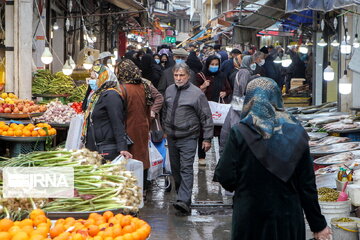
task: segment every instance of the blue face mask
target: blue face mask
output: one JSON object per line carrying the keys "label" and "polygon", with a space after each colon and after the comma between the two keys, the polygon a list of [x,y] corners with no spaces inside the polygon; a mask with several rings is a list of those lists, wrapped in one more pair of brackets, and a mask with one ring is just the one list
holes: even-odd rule
{"label": "blue face mask", "polygon": [[96,81],[98,80],[94,79],[90,79],[88,82],[88,83],[90,87],[93,91],[96,91],[98,88]]}
{"label": "blue face mask", "polygon": [[250,69],[254,71],[256,68],[256,64],[254,63],[250,65]]}
{"label": "blue face mask", "polygon": [[155,59],[155,61],[158,65],[160,62],[160,60],[159,59]]}
{"label": "blue face mask", "polygon": [[209,66],[209,71],[213,73],[217,72],[219,68],[219,66]]}
{"label": "blue face mask", "polygon": [[183,63],[185,63],[185,60],[181,59],[177,59],[174,61],[178,64]]}

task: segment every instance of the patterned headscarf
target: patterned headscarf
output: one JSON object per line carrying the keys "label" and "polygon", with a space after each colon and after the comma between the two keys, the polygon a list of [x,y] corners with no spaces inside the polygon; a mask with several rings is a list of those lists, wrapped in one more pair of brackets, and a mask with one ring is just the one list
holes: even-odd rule
{"label": "patterned headscarf", "polygon": [[142,77],[140,69],[130,60],[126,59],[117,64],[117,76],[118,80],[122,83],[133,84],[143,84],[145,89],[145,93],[146,103],[148,105],[152,105],[153,103],[153,99],[151,94],[151,90],[148,82],[143,80]]}
{"label": "patterned headscarf", "polygon": [[250,66],[252,62],[252,56],[245,56],[242,58],[242,62],[240,66],[242,68],[244,68],[250,71],[251,75],[253,71],[251,70]]}
{"label": "patterned headscarf", "polygon": [[264,139],[269,139],[275,134],[282,134],[281,126],[285,123],[294,124],[299,124],[297,120],[289,113],[284,108],[281,93],[275,81],[269,78],[263,77],[259,77],[249,82],[247,86],[245,100],[241,118],[242,118],[241,122],[256,130]]}
{"label": "patterned headscarf", "polygon": [[246,91],[245,101],[243,109],[239,128],[244,136],[247,143],[252,152],[267,170],[286,183],[290,179],[299,163],[304,156],[304,152],[309,151],[308,140],[308,136],[306,132],[299,122],[289,113],[284,110],[281,93],[275,81],[269,78],[259,77],[249,82]]}
{"label": "patterned headscarf", "polygon": [[[97,83],[98,89],[89,95],[87,107],[84,114],[84,121],[82,133],[82,137],[86,135],[89,122],[90,118],[97,103],[102,93],[109,90],[113,90],[117,92],[122,98],[124,97],[123,93],[120,88],[119,83],[114,73],[108,68],[103,65],[97,65],[93,67],[93,71],[97,73],[98,74],[97,79]],[[84,140],[85,142],[85,137]]]}

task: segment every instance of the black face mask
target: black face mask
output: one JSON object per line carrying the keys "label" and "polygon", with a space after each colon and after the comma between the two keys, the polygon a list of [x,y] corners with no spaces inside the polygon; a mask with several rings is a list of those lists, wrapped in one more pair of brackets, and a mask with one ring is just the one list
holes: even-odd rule
{"label": "black face mask", "polygon": [[161,60],[161,63],[166,63],[168,61],[166,60]]}

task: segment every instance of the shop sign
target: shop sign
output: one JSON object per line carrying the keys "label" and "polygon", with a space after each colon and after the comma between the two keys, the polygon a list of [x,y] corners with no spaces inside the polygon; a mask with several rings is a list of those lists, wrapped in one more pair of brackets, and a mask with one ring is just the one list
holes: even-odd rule
{"label": "shop sign", "polygon": [[163,42],[168,43],[176,43],[176,37],[168,36],[166,36],[164,40],[163,41]]}
{"label": "shop sign", "polygon": [[72,167],[7,167],[2,169],[3,181],[3,197],[6,198],[70,198],[74,197],[74,171]]}

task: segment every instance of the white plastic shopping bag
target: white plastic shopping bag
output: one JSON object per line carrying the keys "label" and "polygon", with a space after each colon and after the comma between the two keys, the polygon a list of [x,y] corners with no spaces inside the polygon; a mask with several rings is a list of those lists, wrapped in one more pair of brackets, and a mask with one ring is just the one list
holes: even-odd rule
{"label": "white plastic shopping bag", "polygon": [[219,102],[209,101],[209,105],[211,110],[213,122],[215,126],[222,126],[224,123],[227,115],[231,106],[231,104],[220,103],[220,99]]}
{"label": "white plastic shopping bag", "polygon": [[[137,179],[137,186],[140,187],[141,191],[140,191],[142,194],[143,190],[143,175],[144,171],[143,164],[142,162],[137,160],[131,159],[126,160],[124,156],[119,155],[119,156],[112,161],[112,164],[120,164],[126,162],[126,163],[125,167],[127,171],[131,171],[136,179]],[[139,208],[142,208],[144,206],[143,199],[144,198],[141,198],[141,202],[139,206]]]}
{"label": "white plastic shopping bag", "polygon": [[150,167],[148,171],[148,175],[147,180],[151,181],[152,180],[156,179],[158,177],[163,174],[163,163],[164,159],[155,146],[150,140],[149,143],[149,151]]}
{"label": "white plastic shopping bag", "polygon": [[69,130],[67,136],[65,147],[66,149],[71,150],[76,150],[82,148],[81,139],[82,130],[84,121],[84,117],[82,114],[78,114],[76,117],[72,118],[70,123]]}

